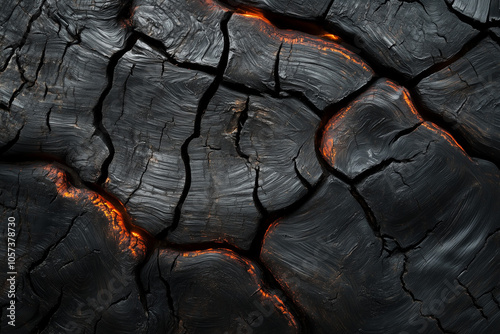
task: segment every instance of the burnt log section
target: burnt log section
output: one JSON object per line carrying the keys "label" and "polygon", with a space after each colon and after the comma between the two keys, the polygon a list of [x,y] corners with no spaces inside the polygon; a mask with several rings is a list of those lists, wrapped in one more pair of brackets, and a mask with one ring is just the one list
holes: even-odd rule
{"label": "burnt log section", "polygon": [[337,0],[105,0],[89,1],[3,1],[0,17],[0,211],[2,215],[2,250],[7,248],[7,216],[16,218],[16,327],[7,323],[7,256],[1,256],[1,333],[498,333],[500,329],[500,136],[500,60],[500,3],[496,0],[345,1]]}

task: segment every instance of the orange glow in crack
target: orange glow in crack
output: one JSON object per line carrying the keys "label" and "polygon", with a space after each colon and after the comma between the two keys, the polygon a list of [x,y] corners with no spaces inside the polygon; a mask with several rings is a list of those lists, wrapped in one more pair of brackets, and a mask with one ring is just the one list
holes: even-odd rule
{"label": "orange glow in crack", "polygon": [[196,257],[201,255],[218,254],[230,259],[244,266],[254,282],[258,287],[258,292],[262,299],[270,301],[279,312],[286,317],[289,324],[297,329],[298,325],[294,317],[288,309],[282,299],[276,294],[268,292],[263,288],[261,279],[258,276],[257,269],[251,261],[243,257],[228,249],[215,249],[211,248],[205,250],[185,252],[180,253],[184,257]]}
{"label": "orange glow in crack", "polygon": [[409,107],[412,113],[416,116],[421,120],[423,120],[422,119],[411,100],[411,98],[407,89],[403,88],[403,98],[406,103]]}
{"label": "orange glow in crack", "polygon": [[320,145],[320,150],[321,154],[327,163],[332,167],[334,167],[337,152],[335,146],[334,138],[336,133],[334,129],[337,123],[344,118],[348,114],[351,109],[358,101],[356,100],[349,106],[340,111],[340,112],[329,120],[325,126],[322,132],[322,137]]}
{"label": "orange glow in crack", "polygon": [[449,133],[438,127],[434,124],[429,122],[425,122],[421,125],[428,129],[438,134],[447,141],[450,145],[459,148],[470,160],[470,158],[461,145],[456,141],[454,137],[452,137]]}
{"label": "orange glow in crack", "polygon": [[260,28],[258,29],[264,32],[271,32],[283,41],[290,44],[297,44],[308,45],[320,51],[330,52],[335,53],[351,62],[361,66],[365,71],[372,72],[374,71],[364,62],[353,53],[352,53],[339,44],[330,42],[337,42],[341,41],[340,37],[330,33],[326,33],[319,35],[311,35],[307,33],[299,33],[295,31],[284,30],[275,27],[262,13],[255,11],[247,11],[249,12],[238,13],[242,16],[255,19],[260,20],[262,24],[266,24],[268,25],[267,29]]}
{"label": "orange glow in crack", "polygon": [[[276,29],[278,35],[282,36],[283,41],[290,44],[308,45],[317,50],[327,52],[334,53],[344,58],[348,61],[356,64],[362,67],[365,71],[373,73],[373,70],[355,54],[345,48],[341,45],[333,42],[337,42],[341,39],[337,36],[332,34],[325,34],[321,36],[310,35],[305,33],[300,33]],[[320,37],[326,37],[331,40],[330,42]]]}
{"label": "orange glow in crack", "polygon": [[270,25],[272,25],[272,24],[261,12],[255,11],[250,12],[239,13],[237,13],[245,17],[256,19],[260,20]]}
{"label": "orange glow in crack", "polygon": [[121,212],[110,202],[100,195],[90,190],[77,188],[71,185],[67,179],[65,172],[53,166],[48,166],[43,168],[48,172],[47,177],[55,183],[59,195],[64,198],[71,199],[76,201],[81,200],[85,200],[93,204],[107,219],[110,223],[111,230],[118,235],[119,245],[124,248],[128,248],[134,256],[143,256],[146,251],[146,247],[144,239],[141,234],[136,231],[129,232],[125,225],[125,221]]}
{"label": "orange glow in crack", "polygon": [[341,38],[338,36],[333,34],[327,33],[326,35],[325,33],[322,37],[326,38],[330,40],[338,42],[339,41],[341,41]]}

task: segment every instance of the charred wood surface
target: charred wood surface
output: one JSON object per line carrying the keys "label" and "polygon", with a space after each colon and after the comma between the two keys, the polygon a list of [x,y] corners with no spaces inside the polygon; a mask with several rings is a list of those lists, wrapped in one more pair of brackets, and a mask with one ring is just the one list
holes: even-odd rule
{"label": "charred wood surface", "polygon": [[[317,0],[159,0],[3,1],[0,18],[0,210],[2,214],[0,272],[1,333],[427,333],[500,333],[500,115],[500,9],[498,0],[343,1]],[[10,250],[15,244],[15,266],[10,270]],[[16,306],[14,327],[10,322],[12,300]],[[15,234],[8,223],[15,219]]]}

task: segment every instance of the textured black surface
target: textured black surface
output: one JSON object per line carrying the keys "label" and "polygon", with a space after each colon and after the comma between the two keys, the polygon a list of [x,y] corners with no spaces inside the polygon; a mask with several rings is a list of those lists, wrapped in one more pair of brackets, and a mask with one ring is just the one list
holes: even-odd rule
{"label": "textured black surface", "polygon": [[[0,172],[5,189],[13,189],[14,193],[2,191],[1,200],[3,211],[15,216],[19,220],[16,252],[17,256],[17,327],[19,333],[42,332],[60,333],[65,331],[98,332],[117,331],[141,332],[145,327],[146,316],[143,311],[134,272],[145,256],[145,244],[126,230],[125,219],[121,213],[102,196],[83,187],[76,187],[68,182],[68,175],[58,166],[42,164],[26,165],[2,165]],[[2,332],[12,332],[13,328],[2,319]],[[6,274],[2,272],[2,281],[5,282]]]}
{"label": "textured black surface", "polygon": [[[161,249],[154,253],[144,267],[142,275],[146,288],[147,306],[151,313],[152,323],[148,330],[152,333],[165,332],[194,332],[198,333],[231,332],[248,332],[258,323],[260,333],[300,333],[300,325],[295,319],[295,314],[285,302],[281,291],[273,290],[266,286],[262,279],[262,273],[255,264],[228,250],[210,250],[187,252],[178,252]],[[165,294],[169,294],[171,299],[164,298]],[[173,314],[169,318],[168,313]]]}
{"label": "textured black surface", "polygon": [[419,0],[334,1],[230,0],[157,0],[3,1],[0,16],[0,175],[1,249],[7,250],[8,216],[16,219],[16,327],[8,325],[9,286],[6,252],[0,258],[1,333],[395,333],[500,333],[500,149],[499,91],[500,87],[499,1]]}
{"label": "textured black surface", "polygon": [[378,62],[382,65],[395,70],[408,77],[413,77],[435,64],[446,60],[460,51],[464,44],[476,35],[477,31],[462,21],[448,10],[445,1],[425,0],[418,1],[380,0],[372,1],[356,0],[354,1],[334,1],[332,6],[326,18],[327,22],[347,33],[357,37],[358,47],[364,50]]}
{"label": "textured black surface", "polygon": [[[112,88],[103,103],[103,125],[109,133],[111,141],[125,143],[114,148],[114,155],[109,166],[109,176],[104,186],[125,204],[134,218],[136,225],[143,227],[153,234],[157,234],[167,227],[172,220],[177,203],[182,194],[185,177],[184,165],[181,158],[181,146],[192,135],[198,106],[203,95],[213,80],[211,75],[177,67],[169,63],[166,58],[139,41],[129,52],[125,53],[116,66]],[[157,202],[156,197],[161,197],[163,201]],[[170,176],[164,179],[164,175]]]}
{"label": "textured black surface", "polygon": [[446,0],[452,7],[455,10],[459,13],[474,20],[478,21],[482,23],[489,22],[494,22],[500,20],[500,2],[497,0],[474,0],[470,1],[462,0]]}
{"label": "textured black surface", "polygon": [[500,116],[498,112],[500,83],[500,46],[491,39],[487,38],[461,58],[440,71],[425,78],[419,83],[416,89],[422,102],[423,106],[450,125],[453,129],[463,137],[465,142],[478,154],[497,163],[500,163],[500,134],[498,130],[500,126]]}

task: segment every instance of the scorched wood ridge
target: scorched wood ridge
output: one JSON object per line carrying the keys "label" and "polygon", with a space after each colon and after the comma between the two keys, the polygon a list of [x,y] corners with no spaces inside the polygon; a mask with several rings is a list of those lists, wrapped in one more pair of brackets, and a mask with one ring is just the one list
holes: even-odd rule
{"label": "scorched wood ridge", "polygon": [[16,218],[16,327],[8,324],[7,256],[1,256],[2,290],[0,297],[1,333],[500,333],[500,108],[499,2],[495,0],[375,0],[371,1],[315,0],[97,0],[65,1],[47,0],[15,1],[1,0],[0,28],[0,203],[2,214],[2,250],[7,248],[7,217]]}

